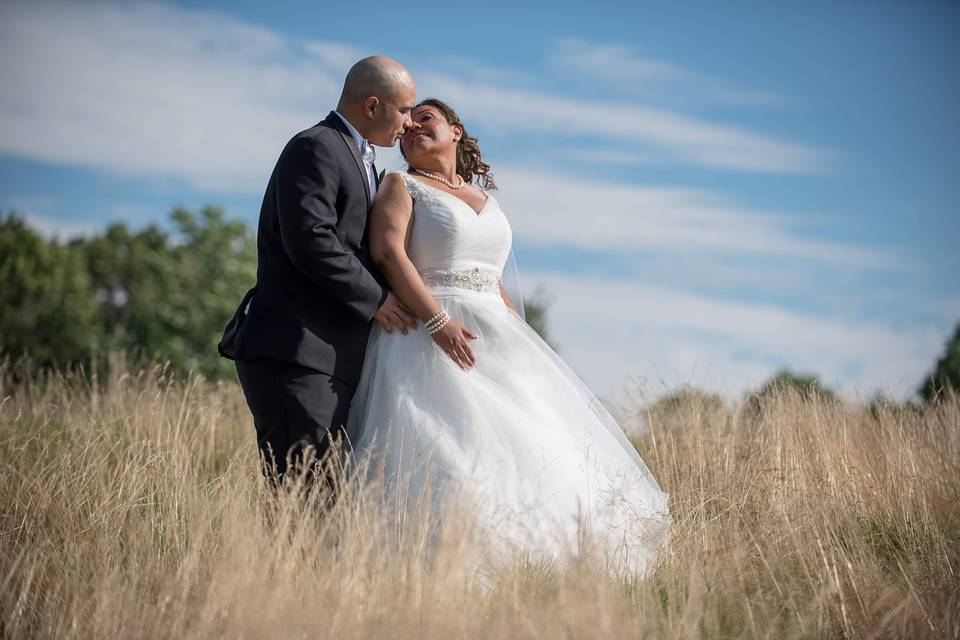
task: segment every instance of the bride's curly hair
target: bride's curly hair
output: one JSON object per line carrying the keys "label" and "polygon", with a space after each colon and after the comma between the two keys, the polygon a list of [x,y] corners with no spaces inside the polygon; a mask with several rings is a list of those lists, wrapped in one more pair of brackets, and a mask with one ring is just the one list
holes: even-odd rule
{"label": "bride's curly hair", "polygon": [[[485,190],[492,190],[497,188],[491,172],[491,166],[483,161],[477,139],[469,135],[465,127],[453,108],[441,100],[433,98],[428,98],[419,102],[413,109],[423,106],[431,106],[439,110],[449,124],[459,126],[463,132],[461,137],[457,144],[456,156],[457,160],[457,173],[468,183],[473,183],[475,178]],[[401,144],[400,146],[401,154],[406,158]]]}

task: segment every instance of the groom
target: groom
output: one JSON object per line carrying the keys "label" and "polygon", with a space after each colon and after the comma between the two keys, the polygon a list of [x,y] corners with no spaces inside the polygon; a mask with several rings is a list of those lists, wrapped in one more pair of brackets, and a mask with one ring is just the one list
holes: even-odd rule
{"label": "groom", "polygon": [[253,417],[264,475],[279,482],[294,468],[313,468],[327,451],[331,440],[343,435],[349,406],[359,379],[372,320],[378,321],[385,331],[416,329],[416,319],[389,290],[385,280],[369,258],[367,217],[378,183],[372,144],[391,147],[411,125],[410,113],[415,103],[415,83],[407,70],[396,61],[380,55],[358,61],[347,73],[337,109],[316,125],[293,136],[281,153],[266,188],[258,224],[258,265],[256,286],[247,293],[218,346],[222,356],[235,359],[238,376]]}

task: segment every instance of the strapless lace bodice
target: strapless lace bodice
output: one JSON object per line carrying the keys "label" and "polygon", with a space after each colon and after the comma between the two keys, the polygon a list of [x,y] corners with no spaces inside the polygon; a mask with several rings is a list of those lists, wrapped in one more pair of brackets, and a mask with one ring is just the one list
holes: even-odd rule
{"label": "strapless lace bodice", "polygon": [[[488,280],[501,275],[511,247],[512,233],[506,217],[493,196],[487,192],[487,199],[479,214],[468,204],[455,196],[421,182],[403,171],[398,171],[414,201],[412,230],[407,253],[416,268],[437,286],[469,286],[467,288],[490,287]],[[445,283],[444,279],[458,279],[459,284]],[[425,281],[429,286],[432,282],[425,276]]]}

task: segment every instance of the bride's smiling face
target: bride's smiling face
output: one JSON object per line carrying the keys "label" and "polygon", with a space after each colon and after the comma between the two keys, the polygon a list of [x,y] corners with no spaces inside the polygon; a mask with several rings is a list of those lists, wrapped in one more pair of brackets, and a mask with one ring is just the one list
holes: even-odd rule
{"label": "bride's smiling face", "polygon": [[431,105],[421,105],[411,112],[412,125],[404,134],[401,140],[401,148],[409,162],[415,165],[415,159],[423,154],[434,155],[442,155],[446,153],[455,153],[457,142],[462,136],[462,129],[457,125],[450,125],[441,112],[435,107]]}

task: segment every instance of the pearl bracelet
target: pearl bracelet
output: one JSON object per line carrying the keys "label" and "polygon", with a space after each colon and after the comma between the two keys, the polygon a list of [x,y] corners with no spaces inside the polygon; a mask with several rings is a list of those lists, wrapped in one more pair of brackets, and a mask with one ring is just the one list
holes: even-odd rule
{"label": "pearl bracelet", "polygon": [[446,316],[436,325],[429,329],[428,330],[428,334],[432,335],[441,330],[450,320],[449,316]]}
{"label": "pearl bracelet", "polygon": [[449,316],[445,310],[435,316],[425,323],[425,327],[428,331],[434,328],[440,324],[446,322],[449,318]]}
{"label": "pearl bracelet", "polygon": [[444,326],[448,322],[450,318],[446,310],[442,310],[442,311],[430,319],[425,323],[425,327],[430,334],[434,333]]}
{"label": "pearl bracelet", "polygon": [[429,328],[433,324],[440,320],[443,316],[445,314],[445,310],[441,309],[436,315],[426,321],[425,322],[425,327]]}

